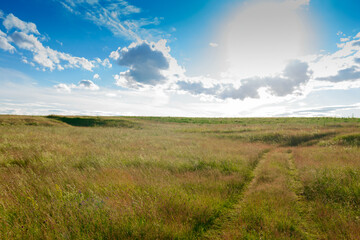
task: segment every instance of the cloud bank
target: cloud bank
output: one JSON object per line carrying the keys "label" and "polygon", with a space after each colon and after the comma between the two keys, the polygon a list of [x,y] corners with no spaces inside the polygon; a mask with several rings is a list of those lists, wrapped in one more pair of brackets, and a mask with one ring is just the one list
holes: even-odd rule
{"label": "cloud bank", "polygon": [[282,97],[293,93],[308,82],[312,74],[307,63],[297,60],[293,60],[286,66],[282,73],[277,76],[261,77],[255,77],[238,80],[240,84],[239,88],[234,85],[238,82],[233,80],[233,83],[222,83],[219,81],[214,84],[210,84],[208,88],[204,86],[203,82],[189,78],[187,81],[178,81],[177,84],[180,90],[186,91],[194,95],[203,94],[212,96],[216,98],[225,99],[236,99],[243,100],[246,98],[260,98],[259,90],[264,89],[272,95]]}
{"label": "cloud bank", "polygon": [[274,77],[257,77],[253,78],[245,79],[241,81],[242,83],[240,87],[236,89],[231,86],[226,88],[219,96],[223,99],[230,98],[234,99],[238,99],[242,100],[248,97],[251,98],[260,98],[259,89],[264,88],[269,91],[272,95],[282,97],[294,93],[295,90],[299,89],[300,86],[306,84],[309,80],[311,76],[311,71],[310,71],[307,63],[302,62],[298,60],[294,60],[288,64],[281,75]]}

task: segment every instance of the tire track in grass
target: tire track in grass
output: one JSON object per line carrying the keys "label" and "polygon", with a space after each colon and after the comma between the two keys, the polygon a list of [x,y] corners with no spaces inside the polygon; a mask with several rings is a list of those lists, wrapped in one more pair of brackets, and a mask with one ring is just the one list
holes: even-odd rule
{"label": "tire track in grass", "polygon": [[256,170],[259,166],[263,160],[273,149],[266,149],[259,154],[256,160],[252,163],[251,168],[252,172],[251,173],[252,177],[244,185],[241,192],[224,203],[223,208],[215,214],[210,226],[199,234],[196,238],[199,239],[212,239],[216,236],[218,236],[221,230],[225,223],[232,221],[236,205],[241,201],[244,196],[244,194],[253,183]]}
{"label": "tire track in grass", "polygon": [[287,152],[290,154],[289,155],[288,162],[288,166],[290,178],[289,185],[290,189],[296,194],[297,200],[298,212],[302,219],[301,225],[303,230],[306,234],[309,239],[320,239],[320,237],[316,234],[316,230],[314,229],[315,223],[311,220],[310,213],[310,207],[306,202],[304,198],[304,187],[300,179],[300,177],[294,161],[294,157],[291,150]]}
{"label": "tire track in grass", "polygon": [[312,235],[307,232],[308,225],[303,217],[304,213],[304,207],[299,197],[302,188],[301,184],[297,179],[297,172],[293,162],[291,152],[283,148],[277,148],[264,155],[262,159],[254,171],[255,176],[244,192],[243,197],[225,217],[221,219],[220,228],[208,232],[205,237],[207,239],[311,239]]}
{"label": "tire track in grass", "polygon": [[212,231],[214,229],[218,229],[223,219],[227,217],[229,212],[231,212],[236,204],[239,202],[247,188],[247,187],[252,180],[254,175],[254,171],[257,167],[259,163],[268,152],[272,150],[266,149],[259,153],[255,160],[251,161],[250,166],[250,176],[248,180],[242,186],[238,193],[233,195],[218,208],[207,221],[206,223],[199,223],[199,225],[195,224],[193,228],[191,236],[187,238],[201,239],[205,238],[206,240],[207,232]]}

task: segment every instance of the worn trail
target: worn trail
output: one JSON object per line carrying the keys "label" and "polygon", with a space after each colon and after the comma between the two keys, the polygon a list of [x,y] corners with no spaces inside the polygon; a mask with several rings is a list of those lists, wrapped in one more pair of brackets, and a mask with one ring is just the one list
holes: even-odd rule
{"label": "worn trail", "polygon": [[298,179],[297,171],[293,162],[292,157],[291,150],[281,148],[277,148],[264,155],[260,162],[254,171],[254,178],[248,186],[242,197],[232,210],[227,213],[221,220],[217,229],[208,232],[206,239],[312,239],[316,238],[312,233],[306,211],[307,207],[301,196],[302,191],[302,187],[301,183]]}
{"label": "worn trail", "polygon": [[[214,234],[216,235],[222,226],[224,221],[228,221],[229,217],[233,211],[235,206],[243,197],[246,190],[248,186],[251,182],[251,177],[247,183],[246,181],[240,192],[232,197],[222,206],[214,213],[212,219],[211,217],[206,225],[207,227],[200,230],[196,229],[195,234],[195,239],[212,239]],[[259,153],[258,157],[254,160],[250,166],[252,173],[256,170],[260,162],[261,162],[265,155],[267,155],[270,150],[271,149],[267,149],[260,153]]]}

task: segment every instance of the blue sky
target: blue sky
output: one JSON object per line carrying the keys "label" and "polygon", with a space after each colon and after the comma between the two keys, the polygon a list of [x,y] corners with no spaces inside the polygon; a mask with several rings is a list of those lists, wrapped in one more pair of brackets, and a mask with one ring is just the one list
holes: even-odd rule
{"label": "blue sky", "polygon": [[168,1],[118,0],[14,0],[0,2],[0,114],[23,114],[44,115],[53,114],[76,115],[125,115],[170,116],[228,117],[319,116],[360,117],[360,2],[355,0],[197,0]]}

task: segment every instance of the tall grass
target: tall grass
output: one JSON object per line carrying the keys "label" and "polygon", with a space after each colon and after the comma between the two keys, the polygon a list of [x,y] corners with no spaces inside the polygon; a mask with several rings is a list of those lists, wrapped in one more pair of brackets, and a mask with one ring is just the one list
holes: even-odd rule
{"label": "tall grass", "polygon": [[[358,134],[359,119],[319,118],[241,119],[164,118],[50,116],[46,117],[16,116],[0,116],[0,239],[194,239],[226,237],[282,239],[303,238],[354,238],[359,225],[356,221],[359,190],[358,168],[360,169],[359,148],[353,144],[345,144],[344,136]],[[295,191],[291,185],[296,180],[301,186]],[[293,156],[295,169],[291,170],[288,163]],[[345,227],[340,232],[335,225],[340,223]],[[299,179],[295,179],[291,171],[297,171]],[[322,218],[320,214],[333,214],[328,218]],[[314,226],[311,230],[303,226]]]}
{"label": "tall grass", "polygon": [[360,161],[359,149],[356,147],[346,147],[329,145],[320,147],[302,148],[295,151],[295,161],[298,168],[303,186],[303,195],[311,211],[307,214],[313,224],[318,238],[335,239],[358,239],[360,228],[360,224],[359,220],[360,212],[359,206],[360,200],[360,179],[359,175],[360,167]]}

